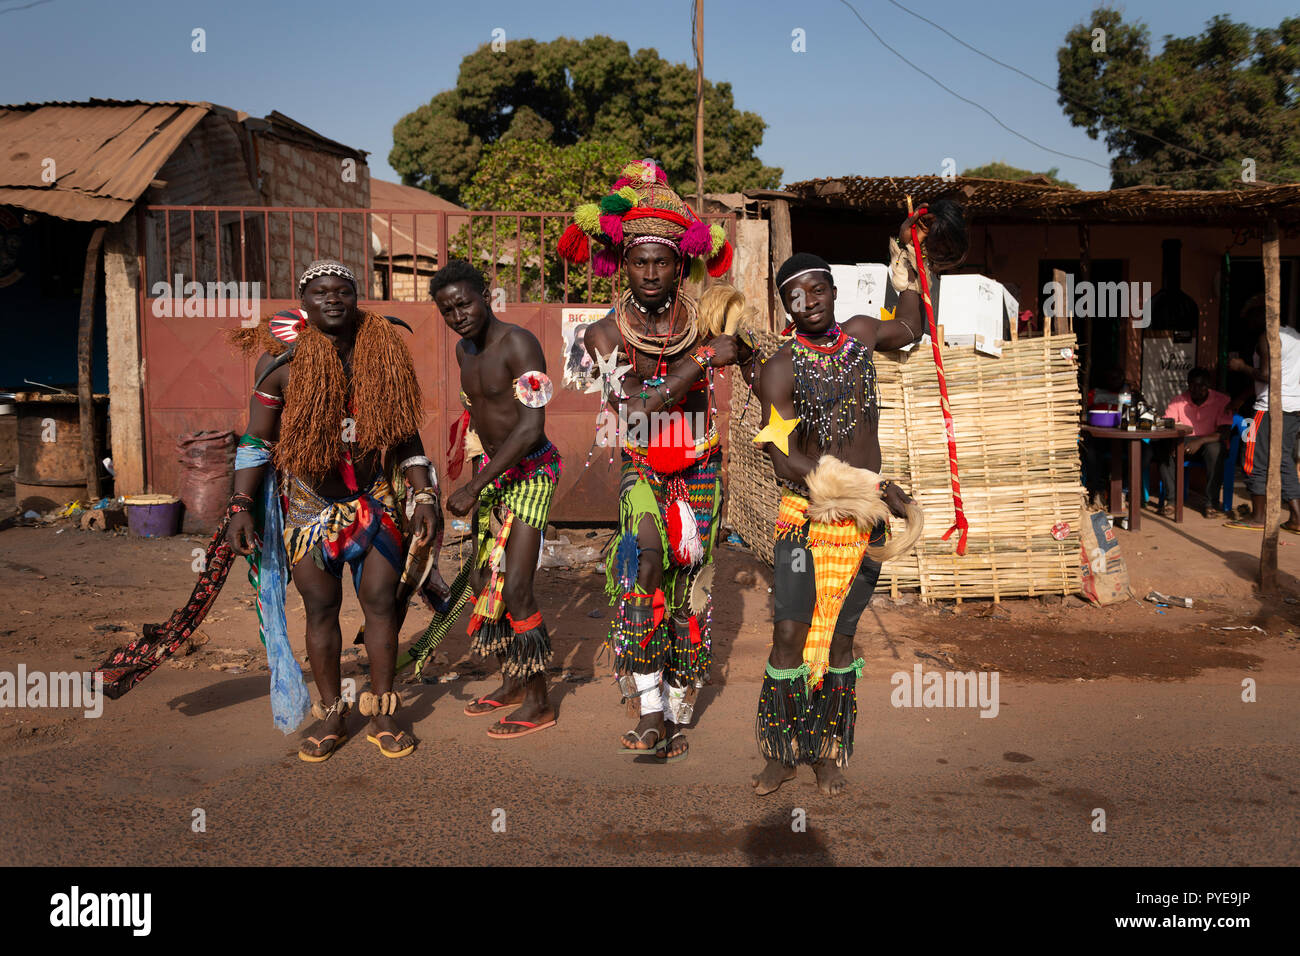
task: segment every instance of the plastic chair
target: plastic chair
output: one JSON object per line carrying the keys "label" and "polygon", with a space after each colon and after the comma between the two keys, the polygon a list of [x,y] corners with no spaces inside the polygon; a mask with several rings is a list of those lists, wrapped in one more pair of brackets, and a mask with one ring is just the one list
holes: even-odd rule
{"label": "plastic chair", "polygon": [[[1235,473],[1242,446],[1244,430],[1250,420],[1238,415],[1234,415],[1228,446],[1225,456],[1222,490],[1222,510],[1228,514],[1232,513],[1234,494]],[[1184,459],[1184,499],[1186,500],[1189,489],[1189,468],[1205,469],[1205,464],[1200,460]],[[1159,501],[1162,506],[1166,502],[1167,493],[1160,481],[1160,494]]]}

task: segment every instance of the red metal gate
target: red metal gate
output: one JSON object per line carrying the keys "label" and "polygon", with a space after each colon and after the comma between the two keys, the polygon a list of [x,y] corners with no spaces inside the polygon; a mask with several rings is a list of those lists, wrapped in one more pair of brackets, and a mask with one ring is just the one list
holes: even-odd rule
{"label": "red metal gate", "polygon": [[[497,296],[493,308],[500,319],[529,328],[540,340],[557,393],[547,410],[547,433],[565,458],[565,471],[551,516],[558,521],[601,521],[614,519],[618,460],[611,468],[609,449],[597,449],[584,469],[595,431],[597,397],[561,387],[564,350],[561,315],[566,308],[609,308],[590,297],[608,289],[586,269],[572,271],[556,256],[553,238],[571,218],[569,213],[467,212],[269,207],[151,206],[142,225],[140,306],[147,478],[149,490],[175,492],[179,478],[174,439],[182,433],[208,429],[244,430],[254,366],[226,344],[226,333],[242,321],[207,283],[254,283],[276,295],[258,300],[258,316],[297,306],[296,276],[310,259],[327,256],[363,266],[366,286],[384,297],[363,299],[360,307],[403,319],[415,330],[407,339],[423,389],[427,418],[422,433],[426,451],[445,476],[448,428],[460,413],[456,341],[428,300],[428,277],[450,255],[467,251],[475,257]],[[717,395],[725,435],[730,386],[721,382]],[[735,241],[734,216],[715,216],[731,237]]]}

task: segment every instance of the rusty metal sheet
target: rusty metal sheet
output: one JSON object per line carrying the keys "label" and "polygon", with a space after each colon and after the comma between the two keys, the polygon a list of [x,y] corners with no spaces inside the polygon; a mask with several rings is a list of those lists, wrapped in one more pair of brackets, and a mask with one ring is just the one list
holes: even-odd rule
{"label": "rusty metal sheet", "polygon": [[[78,221],[121,221],[177,147],[211,108],[206,104],[50,104],[31,109],[0,109],[0,138],[7,146],[0,158],[0,203]],[[52,185],[41,180],[45,159],[54,159],[57,182]]]}

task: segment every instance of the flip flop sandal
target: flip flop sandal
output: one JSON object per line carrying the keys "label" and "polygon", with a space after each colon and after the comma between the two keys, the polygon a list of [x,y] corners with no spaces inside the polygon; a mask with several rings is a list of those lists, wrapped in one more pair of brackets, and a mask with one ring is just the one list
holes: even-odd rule
{"label": "flip flop sandal", "polygon": [[[480,716],[492,713],[499,709],[512,705],[500,702],[492,698],[482,697],[471,702],[464,710],[464,715],[473,717]],[[493,705],[490,709],[481,711],[471,711],[469,707],[481,704],[489,704]]]}
{"label": "flip flop sandal", "polygon": [[491,727],[486,734],[493,739],[509,739],[526,736],[547,729],[556,725],[557,721],[553,719],[548,722],[540,724],[528,721],[510,720],[502,720],[497,722],[504,726],[509,725],[526,727],[526,730],[510,733],[494,733]]}
{"label": "flip flop sandal", "polygon": [[676,739],[681,738],[685,741],[686,737],[684,732],[677,732],[670,736],[665,743],[663,747],[656,752],[656,757],[661,760],[666,761],[674,760],[686,757],[689,752],[689,745],[682,751],[674,755],[669,755],[673,743]]}
{"label": "flip flop sandal", "polygon": [[652,733],[656,734],[656,740],[653,746],[646,748],[623,747],[619,752],[625,754],[641,755],[656,753],[665,743],[663,734],[652,726],[639,734],[634,729],[625,733],[624,737],[632,736],[636,738],[638,743],[643,742],[646,735]]}
{"label": "flip flop sandal", "polygon": [[1300,529],[1295,529],[1286,527],[1285,525],[1281,525],[1279,529],[1286,532],[1294,534],[1300,535]]}
{"label": "flip flop sandal", "polygon": [[1255,531],[1263,531],[1263,526],[1252,525],[1241,521],[1237,521],[1224,521],[1224,527]]}
{"label": "flip flop sandal", "polygon": [[299,759],[305,762],[316,763],[327,761],[348,739],[347,733],[341,735],[333,734],[328,734],[321,737],[307,737],[304,742],[315,742],[316,746],[322,745],[327,741],[333,739],[334,743],[324,754],[313,755],[305,754],[300,748],[298,752]]}
{"label": "flip flop sandal", "polygon": [[392,737],[395,743],[399,743],[400,739],[404,737],[410,738],[406,731],[401,731],[397,734],[387,731],[382,731],[378,734],[367,734],[367,740],[375,744],[382,754],[386,757],[395,759],[405,757],[415,750],[415,743],[410,743],[403,750],[391,751],[383,747],[381,740],[384,736]]}

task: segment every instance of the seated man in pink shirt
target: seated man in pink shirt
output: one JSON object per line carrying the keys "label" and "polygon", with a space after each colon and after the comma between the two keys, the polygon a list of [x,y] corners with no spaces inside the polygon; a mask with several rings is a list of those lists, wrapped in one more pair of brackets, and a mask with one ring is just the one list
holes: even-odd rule
{"label": "seated man in pink shirt", "polygon": [[[1179,430],[1187,433],[1185,452],[1187,460],[1202,460],[1207,470],[1206,504],[1203,514],[1208,518],[1221,516],[1224,443],[1233,421],[1229,396],[1210,387],[1210,373],[1199,366],[1188,373],[1188,390],[1172,399],[1165,411],[1165,417],[1173,418]],[[1170,508],[1174,493],[1175,470],[1172,441],[1161,442],[1160,474],[1165,490],[1166,508]]]}

